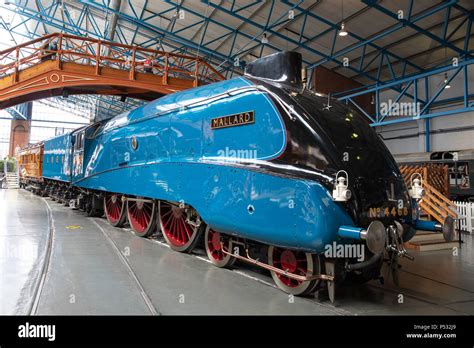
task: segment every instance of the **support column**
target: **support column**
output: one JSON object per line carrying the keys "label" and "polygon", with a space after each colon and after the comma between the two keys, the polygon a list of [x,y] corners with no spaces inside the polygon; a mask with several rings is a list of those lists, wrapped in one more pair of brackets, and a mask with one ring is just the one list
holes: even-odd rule
{"label": "support column", "polygon": [[430,138],[430,119],[428,118],[426,119],[425,120],[425,152],[429,152],[431,151]]}
{"label": "support column", "polygon": [[11,123],[10,141],[9,152],[9,157],[15,156],[18,149],[25,147],[29,144],[31,129],[31,120],[12,120]]}
{"label": "support column", "polygon": [[31,126],[32,106],[32,102],[28,102],[23,104],[18,105],[12,108],[13,113],[15,118],[11,122],[11,127],[9,147],[9,157],[15,156],[18,150],[28,145],[30,140]]}
{"label": "support column", "polygon": [[[426,117],[425,122],[425,142],[424,151],[426,152],[430,152],[431,150],[430,137],[430,119]],[[429,99],[430,93],[430,89],[429,80],[427,76],[425,79],[425,95],[427,102]],[[430,108],[428,107],[426,111],[427,114],[431,113],[430,112]]]}

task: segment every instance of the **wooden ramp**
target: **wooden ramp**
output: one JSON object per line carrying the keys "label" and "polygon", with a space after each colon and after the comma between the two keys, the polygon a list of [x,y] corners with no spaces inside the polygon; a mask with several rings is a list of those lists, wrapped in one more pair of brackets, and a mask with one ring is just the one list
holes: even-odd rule
{"label": "wooden ramp", "polygon": [[[449,215],[454,219],[458,219],[458,214],[456,208],[455,203],[448,199],[448,177],[447,166],[435,165],[430,164],[428,165],[401,165],[400,169],[407,186],[411,187],[411,179],[413,174],[419,174],[421,175],[425,192],[422,198],[419,202],[421,216],[429,220],[435,220],[442,224]],[[446,242],[442,234],[438,233],[417,231],[416,236],[409,242],[405,244],[406,248],[421,251],[448,249],[452,249],[453,247],[458,245],[458,242]]]}
{"label": "wooden ramp", "polygon": [[163,95],[217,81],[224,80],[223,76],[201,58],[159,51],[60,33],[55,33],[0,51],[0,108],[6,108],[31,100],[63,95],[84,94],[122,95],[147,100],[152,100]]}
{"label": "wooden ramp", "polygon": [[451,249],[458,246],[460,244],[457,242],[446,242],[442,234],[441,233],[437,233],[422,231],[417,231],[416,235],[409,242],[405,243],[405,247],[408,249],[420,251],[425,251],[444,250]]}

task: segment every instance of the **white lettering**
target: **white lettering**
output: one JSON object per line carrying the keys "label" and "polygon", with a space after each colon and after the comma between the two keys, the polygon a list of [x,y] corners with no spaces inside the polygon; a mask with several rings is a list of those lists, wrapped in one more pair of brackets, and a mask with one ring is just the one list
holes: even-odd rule
{"label": "white lettering", "polygon": [[29,324],[27,321],[26,324],[18,326],[18,337],[23,338],[46,338],[50,341],[55,341],[55,325],[41,325]]}

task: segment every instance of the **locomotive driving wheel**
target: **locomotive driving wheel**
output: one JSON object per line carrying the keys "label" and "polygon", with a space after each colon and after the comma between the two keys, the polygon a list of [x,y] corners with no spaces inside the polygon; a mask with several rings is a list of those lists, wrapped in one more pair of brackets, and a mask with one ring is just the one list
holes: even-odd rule
{"label": "locomotive driving wheel", "polygon": [[[299,251],[270,246],[268,247],[268,263],[273,266],[289,273],[309,277],[320,273],[320,264],[319,259],[312,254]],[[272,278],[278,287],[282,290],[293,295],[303,295],[312,291],[318,284],[319,280],[300,281],[278,273],[271,271]]]}
{"label": "locomotive driving wheel", "polygon": [[171,248],[176,251],[190,253],[196,245],[198,241],[204,225],[196,211],[192,207],[182,204],[172,203],[164,201],[159,201],[159,208],[160,224],[161,230],[166,241]]}
{"label": "locomotive driving wheel", "polygon": [[108,221],[112,226],[119,227],[123,226],[126,220],[126,213],[125,204],[122,199],[122,196],[117,194],[110,193],[105,195],[104,200],[104,204],[105,214]]}
{"label": "locomotive driving wheel", "polygon": [[221,245],[221,236],[220,232],[214,230],[207,226],[205,233],[205,247],[208,257],[213,264],[217,266],[222,268],[227,267],[231,267],[235,263],[236,259],[230,255],[226,254],[222,251],[222,246],[227,252],[232,252],[232,243],[230,240],[224,241]]}
{"label": "locomotive driving wheel", "polygon": [[150,200],[150,201],[139,198],[136,200],[127,200],[127,214],[130,225],[135,234],[141,237],[146,237],[150,235],[155,231],[156,225],[156,218],[157,214],[155,201]]}

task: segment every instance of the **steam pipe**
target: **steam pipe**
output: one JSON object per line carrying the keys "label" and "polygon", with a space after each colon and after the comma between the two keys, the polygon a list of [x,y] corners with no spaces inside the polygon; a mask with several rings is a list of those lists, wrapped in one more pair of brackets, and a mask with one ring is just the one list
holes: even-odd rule
{"label": "steam pipe", "polygon": [[382,257],[383,253],[382,251],[382,253],[374,254],[369,260],[358,263],[352,264],[348,264],[345,268],[349,271],[362,269],[370,266],[376,263]]}

